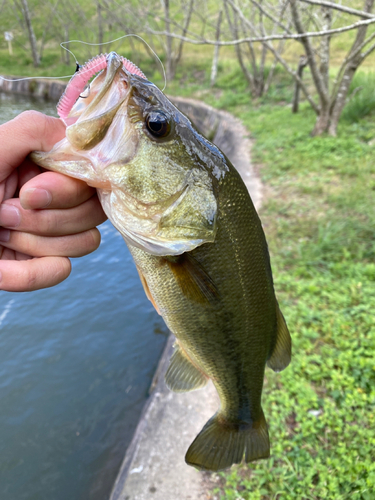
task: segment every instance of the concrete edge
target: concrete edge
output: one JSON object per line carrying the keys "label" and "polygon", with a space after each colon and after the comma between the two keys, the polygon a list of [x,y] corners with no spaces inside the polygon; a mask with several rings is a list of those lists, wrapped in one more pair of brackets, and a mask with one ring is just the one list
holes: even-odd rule
{"label": "concrete edge", "polygon": [[110,498],[115,499],[119,498],[129,473],[132,461],[137,451],[142,433],[143,433],[147,424],[147,418],[150,406],[153,404],[156,395],[162,384],[164,384],[164,374],[169,363],[169,360],[173,352],[173,346],[175,339],[174,335],[170,334],[167,340],[165,347],[158,363],[158,365],[150,386],[149,393],[149,397],[146,402],[140,416],[139,421],[130,444],[127,449],[120,469],[117,476],[115,483],[112,489]]}
{"label": "concrete edge", "polygon": [[[41,99],[58,101],[65,90],[67,83],[50,79],[42,79],[34,78],[26,80],[21,80],[23,77],[0,75],[0,92],[11,94],[26,95],[32,97],[43,98]],[[5,81],[1,78],[7,79]]]}

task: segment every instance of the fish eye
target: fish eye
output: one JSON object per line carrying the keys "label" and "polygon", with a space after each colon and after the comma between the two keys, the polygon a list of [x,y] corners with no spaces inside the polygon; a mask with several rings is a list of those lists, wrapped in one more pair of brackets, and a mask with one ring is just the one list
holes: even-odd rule
{"label": "fish eye", "polygon": [[170,133],[171,129],[171,125],[169,117],[161,111],[151,111],[146,118],[146,126],[151,135],[157,138],[164,138]]}

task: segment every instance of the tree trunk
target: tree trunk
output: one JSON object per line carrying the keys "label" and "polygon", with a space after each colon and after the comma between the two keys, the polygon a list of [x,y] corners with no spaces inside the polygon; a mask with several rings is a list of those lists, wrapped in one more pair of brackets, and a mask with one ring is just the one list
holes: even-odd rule
{"label": "tree trunk", "polygon": [[[295,83],[295,88],[292,107],[292,112],[297,114],[298,110],[299,104],[300,84],[298,80],[296,80]],[[299,61],[297,72],[298,77],[302,80],[303,73],[303,69],[305,68],[308,63],[307,57],[305,55],[301,55]]]}
{"label": "tree trunk", "polygon": [[[215,83],[217,74],[218,63],[219,59],[219,45],[215,45],[214,50],[214,54],[212,64],[211,73],[210,84],[211,88]],[[220,10],[216,29],[216,41],[219,41],[220,37],[220,32],[222,17],[222,10]]]}
{"label": "tree trunk", "polygon": [[[242,56],[242,52],[241,45],[237,44],[235,46],[235,50],[237,57],[239,63],[242,71],[249,85],[251,93],[254,95],[255,92],[253,75],[249,72],[245,64]],[[234,39],[238,38],[237,14],[232,5],[233,14],[233,21],[231,20],[229,9],[225,1],[224,6],[228,22],[232,35]]]}
{"label": "tree trunk", "polygon": [[[328,130],[328,133],[333,136],[337,136],[337,128],[339,120],[346,102],[346,100],[350,86],[356,71],[364,59],[364,57],[360,52],[347,64],[342,78],[332,107],[331,108],[331,118]],[[356,37],[351,50],[352,54],[362,44],[365,38],[367,30],[367,26],[363,26],[358,28]],[[375,0],[366,0],[364,10],[366,12],[371,12]]]}
{"label": "tree trunk", "polygon": [[172,80],[173,76],[173,69],[172,60],[173,56],[172,51],[172,37],[169,35],[170,31],[170,19],[169,4],[169,0],[163,0],[164,7],[165,23],[165,31],[167,32],[166,39],[166,73],[167,81]]}
{"label": "tree trunk", "polygon": [[327,131],[330,123],[330,114],[329,105],[325,106],[327,107],[322,108],[316,120],[315,126],[313,130],[311,135],[314,136],[320,135]]}
{"label": "tree trunk", "polygon": [[31,49],[33,59],[33,63],[34,67],[38,67],[40,63],[37,47],[36,39],[34,31],[32,26],[30,12],[28,6],[27,0],[21,0],[23,13],[27,28],[28,32]]}
{"label": "tree trunk", "polygon": [[[194,0],[190,0],[190,5],[189,3],[188,11],[186,15],[183,29],[182,33],[182,37],[185,37],[189,26],[193,10],[194,2]],[[172,77],[174,77],[176,70],[178,64],[181,58],[184,44],[184,40],[181,39],[179,45],[176,56],[172,62],[173,65],[172,70]]]}
{"label": "tree trunk", "polygon": [[97,2],[98,25],[98,39],[99,49],[99,53],[102,53],[103,51],[103,32],[102,7],[100,3],[101,2]]}
{"label": "tree trunk", "polygon": [[[329,72],[330,50],[330,36],[322,36],[320,45],[321,51],[321,58],[320,71],[326,91],[329,92]],[[326,7],[322,7],[321,11],[323,19],[323,23],[322,30],[327,30],[331,29],[332,25],[332,10]]]}
{"label": "tree trunk", "polygon": [[70,64],[70,52],[68,51],[70,49],[69,36],[69,30],[67,26],[64,26],[64,34],[66,42],[65,45],[68,50],[65,50],[64,49],[64,54],[65,58],[64,61],[67,66],[71,65]]}
{"label": "tree trunk", "polygon": [[[314,49],[311,40],[307,37],[302,37],[301,42],[304,47],[314,84],[319,97],[320,105],[321,110],[329,108],[329,95],[325,85],[324,80],[318,68]],[[290,0],[290,5],[293,21],[296,29],[299,34],[303,34],[307,31],[303,25],[301,19],[297,0]]]}

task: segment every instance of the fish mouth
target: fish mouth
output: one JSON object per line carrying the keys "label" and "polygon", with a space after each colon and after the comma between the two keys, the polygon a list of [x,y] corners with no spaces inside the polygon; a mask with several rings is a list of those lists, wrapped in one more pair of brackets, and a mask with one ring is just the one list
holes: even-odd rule
{"label": "fish mouth", "polygon": [[[70,81],[64,94],[57,107],[59,115],[67,125],[66,136],[70,144],[77,150],[84,151],[91,150],[103,140],[117,113],[126,115],[127,101],[132,87],[130,80],[133,75],[138,75],[142,78],[146,78],[140,70],[132,63],[116,53],[112,52],[108,54],[98,56],[86,63]],[[91,83],[87,86],[90,79],[94,74],[98,74]],[[86,96],[81,93],[87,88]]]}
{"label": "fish mouth", "polygon": [[[69,82],[64,93],[60,99],[57,108],[58,115],[64,122],[67,126],[74,125],[83,114],[88,115],[92,113],[103,99],[110,89],[116,77],[122,69],[123,74],[122,79],[118,78],[123,91],[127,89],[130,75],[136,75],[146,80],[147,79],[143,72],[132,62],[114,52],[107,54],[101,54],[95,57],[80,67]],[[91,84],[89,84],[90,79],[97,75]]]}
{"label": "fish mouth", "polygon": [[[131,91],[132,86],[131,79],[135,77],[147,80],[144,74],[133,63],[114,52],[108,54],[102,54],[89,61],[73,76],[57,106],[58,114],[67,126],[65,138],[54,146],[50,152],[34,152],[31,156],[34,162],[48,169],[60,172],[85,181],[92,186],[107,190],[110,184],[104,173],[105,167],[112,163],[134,156],[138,141],[130,137],[131,131],[126,129],[127,117],[127,104]],[[90,82],[88,92],[81,94],[92,77],[96,77]]]}

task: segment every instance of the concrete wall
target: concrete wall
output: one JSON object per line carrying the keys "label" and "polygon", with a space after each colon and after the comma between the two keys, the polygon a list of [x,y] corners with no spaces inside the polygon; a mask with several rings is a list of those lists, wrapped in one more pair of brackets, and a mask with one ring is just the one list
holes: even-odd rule
{"label": "concrete wall", "polygon": [[45,79],[34,79],[17,81],[20,77],[15,77],[3,75],[0,75],[10,81],[7,81],[0,78],[0,92],[15,94],[34,96],[50,100],[58,101],[65,89],[67,82],[62,82]]}

